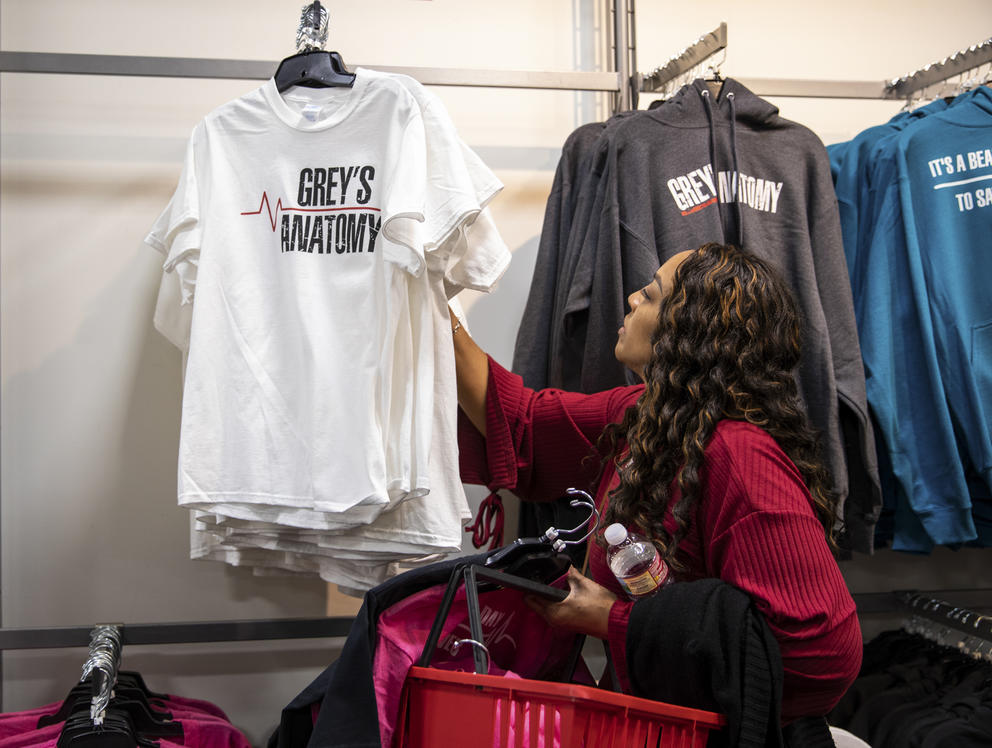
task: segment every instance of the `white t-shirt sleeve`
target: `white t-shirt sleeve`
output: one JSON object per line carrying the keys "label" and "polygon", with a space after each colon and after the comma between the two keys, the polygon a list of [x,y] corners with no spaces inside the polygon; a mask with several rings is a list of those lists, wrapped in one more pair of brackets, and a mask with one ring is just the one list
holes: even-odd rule
{"label": "white t-shirt sleeve", "polygon": [[392,174],[384,194],[382,225],[383,249],[386,259],[417,277],[425,268],[424,231],[424,201],[426,182],[426,151],[424,141],[423,119],[411,99],[411,114],[398,137],[390,145],[390,159],[392,166]]}
{"label": "white t-shirt sleeve", "polygon": [[188,143],[184,163],[177,187],[167,206],[157,219],[144,242],[166,256],[162,268],[168,273],[175,272],[178,276],[182,304],[189,304],[193,301],[202,236],[199,196],[196,172],[195,145],[199,125]]}
{"label": "white t-shirt sleeve", "polygon": [[477,153],[459,138],[459,146],[462,159],[472,184],[480,208],[486,207],[492,199],[502,191],[504,185],[489,168]]}
{"label": "white t-shirt sleeve", "polygon": [[[460,138],[448,113],[440,99],[421,87],[418,98],[424,117],[428,164],[428,189],[426,197],[426,247],[429,252],[442,247],[456,230],[475,220],[483,206],[501,189],[502,185],[474,153],[470,153],[474,160],[466,160],[466,147]],[[486,186],[480,186],[480,182],[486,182]]]}
{"label": "white t-shirt sleeve", "polygon": [[177,274],[163,271],[156,303],[153,320],[154,327],[170,342],[185,353],[189,351],[192,315],[192,304],[182,304],[180,280]]}
{"label": "white t-shirt sleeve", "polygon": [[512,255],[497,229],[489,209],[485,207],[473,223],[462,227],[450,237],[441,251],[444,260],[442,269],[432,264],[432,270],[443,272],[445,292],[449,299],[465,289],[490,293],[509,265]]}

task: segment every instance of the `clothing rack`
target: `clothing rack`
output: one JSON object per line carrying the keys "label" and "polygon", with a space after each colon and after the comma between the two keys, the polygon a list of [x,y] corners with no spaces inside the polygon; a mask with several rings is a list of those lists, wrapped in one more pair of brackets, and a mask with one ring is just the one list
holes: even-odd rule
{"label": "clothing rack", "polygon": [[[129,624],[112,624],[121,628],[121,645],[187,644],[192,643],[335,637],[347,636],[353,619],[349,617],[273,619]],[[88,645],[92,627],[82,626],[66,626],[68,627],[0,628],[0,651],[12,650],[81,647]]]}
{"label": "clothing rack", "polygon": [[653,93],[661,90],[669,83],[695,68],[714,55],[727,47],[727,22],[722,22],[718,28],[709,33],[702,36],[695,42],[675,55],[663,66],[656,68],[652,73],[641,76],[639,91],[647,93]]}
{"label": "clothing rack", "polygon": [[941,646],[956,649],[963,654],[992,663],[992,617],[980,614],[964,607],[953,606],[949,603],[917,593],[904,593],[899,597],[911,616],[901,624],[904,631],[934,642]]}
{"label": "clothing rack", "polygon": [[920,598],[936,601],[936,596],[950,598],[955,604],[948,602],[939,603],[951,609],[979,611],[983,609],[992,613],[992,588],[950,589],[936,590],[901,590],[881,592],[852,593],[859,615],[878,615],[906,613],[909,600]]}
{"label": "clothing rack", "polygon": [[[268,61],[206,58],[187,58],[0,51],[0,72],[23,73],[100,75],[255,80],[266,80],[272,76],[279,63]],[[409,75],[425,85],[533,89],[549,89],[618,92],[617,74],[612,72],[555,72],[386,66],[374,65],[375,70]]]}
{"label": "clothing rack", "polygon": [[636,73],[635,19],[634,0],[613,0],[612,4],[614,69],[616,77],[617,91],[613,98],[612,112],[627,111],[638,107],[638,88],[634,85],[638,77]]}
{"label": "clothing rack", "polygon": [[986,64],[992,63],[992,37],[964,50],[958,51],[940,61],[929,64],[923,68],[893,80],[886,85],[886,93],[892,98],[908,99],[914,94]]}
{"label": "clothing rack", "polygon": [[[179,78],[265,80],[271,77],[278,63],[268,61],[206,58],[190,58],[0,51],[0,73],[68,74]],[[620,95],[621,88],[619,73],[613,72],[537,71],[417,67],[369,65],[377,70],[408,75],[428,86],[608,92]],[[885,82],[848,80],[735,77],[740,83],[762,97],[781,97],[844,99],[899,99],[905,96],[889,92]]]}
{"label": "clothing rack", "polygon": [[992,642],[992,616],[980,614],[965,607],[954,606],[947,602],[919,593],[906,592],[899,595],[903,604],[916,617],[940,624],[942,628],[952,629],[958,633]]}
{"label": "clothing rack", "polygon": [[[667,84],[727,47],[728,30],[725,22],[684,49],[662,66],[645,75],[635,72],[634,9],[630,0],[614,0],[614,39],[615,71],[606,72],[499,70],[369,65],[377,70],[408,75],[425,85],[440,86],[607,92],[615,95],[615,109],[629,109],[638,91],[645,93],[657,92]],[[191,58],[0,51],[0,72],[17,73],[101,75],[253,80],[265,80],[271,77],[277,64],[269,61],[207,58]],[[848,80],[735,77],[740,83],[760,96],[843,99],[904,99],[918,91],[992,61],[992,43],[991,39],[900,78],[886,82]]]}
{"label": "clothing rack", "polygon": [[[130,624],[100,624],[117,628],[120,646],[175,644],[344,637],[348,635],[353,619],[349,617],[329,617],[331,618],[275,619]],[[0,628],[0,653],[10,650],[65,648],[90,646],[96,628],[85,626],[16,628]],[[3,684],[0,680],[0,712],[3,704]]]}
{"label": "clothing rack", "polygon": [[91,632],[89,656],[83,668],[81,682],[91,675],[93,676],[90,718],[94,725],[100,725],[112,696],[120,666],[122,644],[120,627],[115,625],[99,624]]}

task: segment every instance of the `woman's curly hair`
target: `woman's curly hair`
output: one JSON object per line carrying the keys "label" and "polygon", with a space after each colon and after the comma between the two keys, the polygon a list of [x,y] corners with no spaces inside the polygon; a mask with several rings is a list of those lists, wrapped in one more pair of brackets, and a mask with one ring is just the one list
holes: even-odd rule
{"label": "woman's curly hair", "polygon": [[[701,497],[701,470],[704,464],[704,451],[720,420],[730,419],[749,422],[769,433],[800,471],[811,494],[815,513],[824,527],[828,542],[834,547],[835,502],[828,473],[820,460],[816,432],[812,429],[798,393],[794,372],[800,360],[802,319],[788,286],[767,262],[735,246],[708,243],[683,260],[675,273],[672,291],[662,302],[650,360],[645,369],[646,390],[619,423],[609,425],[600,440],[601,449],[616,465],[621,483],[612,491],[603,523],[620,522],[642,528],[674,570],[683,568],[674,555]],[[673,508],[676,531],[669,534],[663,523],[675,480],[681,496]]]}

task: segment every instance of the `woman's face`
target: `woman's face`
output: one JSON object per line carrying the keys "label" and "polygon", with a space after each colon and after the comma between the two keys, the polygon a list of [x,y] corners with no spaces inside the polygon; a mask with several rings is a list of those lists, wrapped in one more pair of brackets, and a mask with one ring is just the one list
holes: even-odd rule
{"label": "woman's face", "polygon": [[659,314],[662,301],[671,292],[674,275],[680,263],[693,252],[687,251],[675,255],[662,265],[648,284],[628,297],[630,311],[624,319],[624,323],[618,332],[618,340],[615,347],[615,357],[623,364],[635,372],[643,379],[645,368],[651,357],[652,351],[652,340],[659,323]]}

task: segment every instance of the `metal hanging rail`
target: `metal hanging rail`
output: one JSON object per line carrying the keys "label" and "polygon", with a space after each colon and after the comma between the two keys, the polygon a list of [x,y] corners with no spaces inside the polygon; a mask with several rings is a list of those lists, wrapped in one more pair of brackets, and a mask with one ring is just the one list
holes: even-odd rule
{"label": "metal hanging rail", "polygon": [[[181,58],[0,51],[0,72],[17,73],[101,75],[218,79],[265,80],[273,75],[277,62],[208,58]],[[409,75],[425,85],[587,91],[620,92],[620,75],[616,72],[563,72],[371,66],[378,70]],[[775,78],[748,78],[734,76],[736,80],[760,96],[816,98],[882,99],[901,97],[887,92],[885,82]]]}
{"label": "metal hanging rail", "polygon": [[630,82],[636,79],[636,54],[633,42],[634,15],[633,4],[634,0],[614,0],[613,4],[614,58],[614,67],[617,80],[617,87],[613,105],[613,112],[626,111],[637,107],[636,90]]}
{"label": "metal hanging rail", "polygon": [[759,96],[772,97],[824,98],[835,99],[879,99],[894,98],[886,95],[884,82],[847,80],[807,79],[766,78],[732,76],[741,84]]}
{"label": "metal hanging rail", "polygon": [[[992,588],[968,588],[960,589],[948,588],[937,590],[898,590],[882,592],[858,592],[852,593],[859,615],[875,615],[905,613],[910,605],[910,601],[915,598],[935,599],[940,598],[953,600],[954,610],[992,611]],[[943,602],[947,609],[951,610],[951,603]],[[990,616],[987,621],[992,621]]]}
{"label": "metal hanging rail", "polygon": [[727,47],[727,22],[722,22],[718,28],[709,33],[702,36],[695,42],[675,55],[664,65],[658,68],[651,73],[641,77],[640,92],[650,93],[658,91],[670,82],[700,65],[710,57]]}
{"label": "metal hanging rail", "polygon": [[[120,624],[123,645],[139,645],[178,644],[333,637],[347,637],[354,619],[349,617],[304,619],[274,619],[128,624]],[[70,627],[0,628],[0,651],[8,650],[83,647],[88,645],[92,626],[68,626]]]}
{"label": "metal hanging rail", "polygon": [[904,99],[910,98],[913,94],[945,81],[951,78],[986,64],[992,63],[992,37],[978,44],[955,53],[941,61],[929,64],[921,69],[891,81],[885,86],[886,98]]}
{"label": "metal hanging rail", "polygon": [[[277,63],[266,61],[207,58],[183,58],[0,51],[0,72],[15,73],[103,75],[216,79],[264,80],[272,76]],[[621,74],[616,72],[524,71],[377,66],[371,66],[378,70],[409,75],[424,85],[611,92],[619,95]],[[992,44],[981,45],[981,53],[989,58],[970,56],[970,60],[981,59],[976,63],[955,63],[956,73],[945,67],[937,77],[905,93],[908,87],[873,81],[734,77],[743,85],[759,96],[844,99],[905,99],[913,92],[932,85],[962,72],[992,61]],[[669,79],[655,78],[655,72],[643,78],[641,92],[656,92]]]}
{"label": "metal hanging rail", "polygon": [[922,593],[904,592],[899,597],[906,609],[914,615],[928,620],[967,635],[983,638],[988,641],[992,641],[992,617],[980,614],[969,608],[962,606],[954,606],[949,603]]}
{"label": "metal hanging rail", "polygon": [[[760,96],[816,98],[881,99],[907,99],[913,94],[983,65],[992,63],[992,38],[972,47],[956,53],[940,62],[930,64],[918,71],[888,82],[809,79],[763,78],[743,78],[735,76],[737,81]],[[712,56],[725,49],[728,44],[727,24],[723,22],[718,27],[672,57],[667,63],[648,74],[640,76],[640,91],[646,93],[660,92],[668,84],[701,65]]]}
{"label": "metal hanging rail", "polygon": [[[0,72],[194,78],[255,80],[266,80],[272,76],[278,64],[269,61],[203,58],[185,58],[0,51]],[[618,72],[561,72],[378,66],[370,66],[377,70],[409,75],[424,85],[594,91],[618,92],[620,88]]]}

